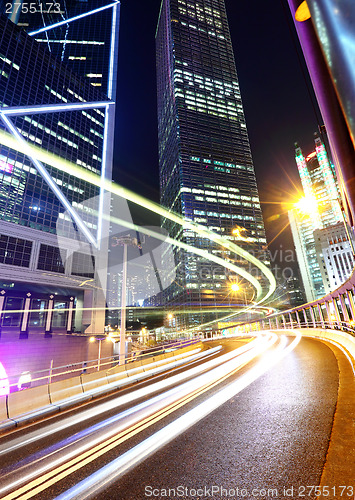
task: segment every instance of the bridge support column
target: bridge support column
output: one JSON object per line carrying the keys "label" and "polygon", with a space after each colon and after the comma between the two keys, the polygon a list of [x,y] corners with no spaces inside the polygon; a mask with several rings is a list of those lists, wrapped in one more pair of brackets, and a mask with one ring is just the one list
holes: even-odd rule
{"label": "bridge support column", "polygon": [[320,304],[317,304],[318,311],[319,315],[322,328],[324,328],[325,327],[324,318],[323,312]]}
{"label": "bridge support column", "polygon": [[4,306],[5,298],[5,294],[6,294],[5,290],[2,290],[0,293],[0,336],[1,338],[2,326],[2,313]]}
{"label": "bridge support column", "polygon": [[306,327],[308,328],[308,321],[306,311],[306,309],[302,309],[303,314]]}
{"label": "bridge support column", "polygon": [[333,327],[334,321],[330,308],[330,302],[326,301],[325,300],[325,304],[328,317],[328,323],[329,323],[331,327]]}
{"label": "bridge support column", "polygon": [[51,337],[52,331],[52,324],[54,308],[53,309],[54,303],[54,297],[55,296],[51,295],[50,296],[48,304],[48,308],[46,320],[45,329],[45,336],[47,337]]}
{"label": "bridge support column", "polygon": [[279,324],[277,316],[275,319],[276,323],[276,329],[279,329]]}
{"label": "bridge support column", "polygon": [[283,325],[283,329],[286,329],[286,323],[285,316],[283,315],[281,316]]}
{"label": "bridge support column", "polygon": [[316,321],[314,312],[313,307],[314,306],[310,306],[310,312],[313,325],[314,328],[316,328]]}
{"label": "bridge support column", "polygon": [[298,327],[301,328],[301,323],[299,313],[300,312],[296,310],[296,316],[298,324]]}
{"label": "bridge support column", "polygon": [[346,291],[348,299],[349,302],[351,315],[353,317],[351,318],[354,322],[355,320],[355,308],[353,291],[351,290]]}
{"label": "bridge support column", "polygon": [[291,313],[290,312],[288,313],[290,322],[290,327],[293,328],[293,321]]}
{"label": "bridge support column", "polygon": [[70,297],[69,307],[67,321],[67,334],[72,334],[73,330],[73,315],[74,301],[74,297]]}
{"label": "bridge support column", "polygon": [[27,293],[27,298],[26,296],[23,314],[21,322],[20,330],[20,334],[19,338],[22,339],[28,338],[28,332],[30,304],[31,302],[31,293]]}
{"label": "bridge support column", "polygon": [[341,319],[339,310],[337,302],[335,298],[332,298],[332,301],[334,308],[336,319],[337,324],[338,322],[338,326],[341,326]]}
{"label": "bridge support column", "polygon": [[344,296],[345,295],[341,294],[339,296],[341,308],[342,309],[344,321],[347,323],[351,320],[350,319],[346,305]]}

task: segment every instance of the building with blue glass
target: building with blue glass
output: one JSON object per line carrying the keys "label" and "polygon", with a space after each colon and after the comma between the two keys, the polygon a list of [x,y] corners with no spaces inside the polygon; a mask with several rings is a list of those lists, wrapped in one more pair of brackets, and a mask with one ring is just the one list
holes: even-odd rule
{"label": "building with blue glass", "polygon": [[[118,36],[119,2],[78,1],[55,3],[35,3],[15,2],[10,12],[9,3],[3,4],[0,26],[0,285],[1,329],[19,330],[26,335],[28,329],[50,332],[57,330],[102,333],[104,329],[106,288],[108,221],[110,210],[110,198],[103,185],[111,179],[115,105]],[[39,5],[52,6],[48,11],[30,11],[29,6],[40,9]]]}

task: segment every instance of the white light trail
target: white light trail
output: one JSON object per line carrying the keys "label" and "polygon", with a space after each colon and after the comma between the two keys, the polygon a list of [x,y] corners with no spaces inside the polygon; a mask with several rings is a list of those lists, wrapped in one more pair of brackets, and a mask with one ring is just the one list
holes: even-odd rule
{"label": "white light trail", "polygon": [[[131,392],[123,396],[120,396],[106,403],[101,404],[92,409],[80,412],[80,415],[65,418],[58,423],[49,425],[44,429],[29,433],[26,438],[16,438],[8,442],[4,445],[0,446],[0,456],[4,456],[8,453],[39,440],[43,439],[53,434],[88,420],[106,412],[130,403],[143,397],[146,397],[156,392],[167,388],[188,378],[196,375],[203,370],[198,366],[194,368],[143,388]],[[194,355],[177,363],[179,366],[185,363],[200,360],[205,357],[213,355],[220,351],[221,347],[219,346]],[[213,364],[205,365],[203,369],[207,369],[224,361],[220,358],[215,360]]]}
{"label": "white light trail", "polygon": [[[36,467],[29,472],[26,465],[24,472],[18,479],[7,482],[5,477],[2,478],[1,495],[9,494],[1,498],[8,500],[19,497],[31,489],[35,488],[31,493],[42,491],[61,478],[62,473],[66,475],[82,467],[88,461],[93,461],[96,457],[95,453],[100,455],[106,453],[108,448],[119,446],[121,433],[127,433],[132,426],[139,426],[142,421],[148,417],[153,419],[155,414],[160,412],[169,405],[173,404],[193,393],[216,383],[253,359],[274,344],[278,338],[275,334],[266,336],[261,336],[254,341],[219,358],[220,363],[222,358],[226,361],[219,366],[183,384],[110,418],[106,422],[100,423],[101,434],[97,432],[97,426],[93,426],[93,430],[91,438],[84,441],[78,433],[78,438],[71,447],[66,445],[56,453],[50,452],[43,464],[36,460]],[[206,370],[206,365],[197,368],[201,371]],[[213,363],[217,360],[212,360],[206,364]],[[8,493],[15,488],[16,492]]]}
{"label": "white light trail", "polygon": [[264,374],[298,345],[302,335],[298,335],[287,348],[287,339],[282,336],[280,344],[273,353],[266,356],[246,373],[211,397],[169,424],[159,431],[113,461],[56,498],[56,500],[82,500],[91,498],[127,472],[187,430],[244,389]]}
{"label": "white light trail", "polygon": [[[269,289],[265,295],[261,297],[262,293],[261,286],[257,280],[243,269],[244,277],[253,284],[257,291],[257,298],[255,306],[265,301],[273,292],[276,288],[276,281],[272,273],[264,264],[251,254],[231,241],[210,230],[206,227],[191,221],[187,220],[179,214],[172,212],[157,204],[119,185],[108,181],[102,186],[102,179],[96,174],[54,155],[35,145],[27,145],[27,150],[32,152],[28,156],[31,158],[36,158],[56,168],[73,176],[84,180],[100,188],[100,186],[109,192],[159,215],[168,219],[186,229],[190,229],[201,237],[209,240],[241,257],[247,261],[253,264],[262,272],[269,282]],[[211,260],[231,270],[233,265],[228,261],[217,257],[207,251],[204,252],[190,245],[187,250],[193,253],[200,255],[209,260]],[[16,142],[4,132],[0,130],[0,139],[1,143],[16,150],[22,150]],[[232,270],[239,274],[239,267],[235,266]],[[172,244],[176,244],[180,246],[183,242],[176,242],[172,239]],[[144,232],[143,228],[139,228],[140,232]]]}

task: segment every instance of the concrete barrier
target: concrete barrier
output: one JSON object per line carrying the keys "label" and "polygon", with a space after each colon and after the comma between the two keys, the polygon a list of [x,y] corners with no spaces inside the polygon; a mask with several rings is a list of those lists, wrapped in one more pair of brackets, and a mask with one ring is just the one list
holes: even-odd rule
{"label": "concrete barrier", "polygon": [[152,357],[144,357],[141,361],[141,366],[149,365],[150,364],[154,363],[156,360],[156,358]]}
{"label": "concrete barrier", "polygon": [[110,384],[132,377],[132,384],[135,380],[135,375],[141,372],[146,368],[148,378],[150,369],[149,364],[157,363],[161,366],[167,364],[175,365],[175,356],[182,354],[187,355],[188,351],[201,347],[202,342],[153,357],[148,357],[123,365],[117,366],[106,371],[85,374],[46,385],[36,387],[13,393],[6,397],[0,398],[0,432],[14,426],[22,421],[30,421],[47,412],[55,412],[79,402],[92,399],[99,392]]}
{"label": "concrete barrier", "polygon": [[50,399],[53,404],[56,404],[72,397],[77,396],[83,395],[83,389],[80,375],[75,377],[56,382],[50,384],[49,387]]}
{"label": "concrete barrier", "polygon": [[[324,340],[331,340],[335,342],[339,343],[348,350],[352,357],[355,359],[355,338],[346,332],[335,330],[320,329],[308,328],[304,329],[297,329],[293,331],[301,332],[302,336],[318,338]],[[282,330],[283,332],[287,332],[287,330]]]}
{"label": "concrete barrier", "polygon": [[[48,385],[40,386],[26,389],[8,394],[8,414],[10,419],[16,419],[20,416],[36,412],[40,408],[50,407],[50,402],[48,390]],[[52,411],[55,411],[54,407]]]}
{"label": "concrete barrier", "polygon": [[81,375],[81,379],[83,391],[85,392],[102,387],[108,384],[108,381],[106,376],[106,372],[93,372],[95,373],[83,374]]}
{"label": "concrete barrier", "polygon": [[115,382],[116,382],[124,378],[127,378],[127,373],[126,368],[131,366],[135,363],[131,363],[127,365],[119,365],[113,368],[109,369],[106,373],[106,377],[109,384]]}
{"label": "concrete barrier", "polygon": [[7,420],[8,419],[7,406],[7,396],[1,396],[0,399],[0,422],[3,422]]}

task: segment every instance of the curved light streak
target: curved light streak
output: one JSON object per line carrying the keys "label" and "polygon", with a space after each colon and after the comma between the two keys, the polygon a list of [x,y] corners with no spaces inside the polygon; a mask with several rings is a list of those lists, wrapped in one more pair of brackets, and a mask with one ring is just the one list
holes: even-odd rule
{"label": "curved light streak", "polygon": [[125,227],[155,238],[170,244],[176,246],[207,259],[233,271],[242,276],[247,280],[255,287],[259,294],[261,294],[261,287],[259,282],[249,273],[242,268],[236,265],[210,253],[206,250],[200,249],[155,231],[143,226],[139,226],[128,221],[112,216],[110,220]]}
{"label": "curved light streak", "polygon": [[27,141],[22,136],[6,114],[0,111],[0,116],[7,127],[12,133],[18,142],[16,149],[19,150],[19,146],[22,150],[20,152],[30,157],[36,168],[63,205],[68,211],[73,219],[91,244],[95,247],[97,246],[96,242],[92,234],[80,217],[59,188],[40,161],[31,155],[31,149]]}
{"label": "curved light streak", "polygon": [[[113,428],[109,429],[102,435],[97,435],[97,427],[93,427],[93,437],[90,442],[80,443],[80,434],[78,446],[67,450],[57,457],[49,450],[49,460],[44,464],[36,463],[35,470],[26,473],[16,480],[6,484],[4,477],[1,484],[0,493],[2,495],[16,488],[16,492],[1,497],[5,500],[15,498],[31,490],[31,496],[49,487],[70,473],[74,472],[108,451],[122,443],[122,432],[126,435],[130,428],[136,426],[139,432],[147,427],[140,422],[150,419],[150,425],[156,422],[155,413],[161,414],[159,419],[165,417],[164,408],[171,406],[170,412],[175,411],[177,402],[186,397],[190,400],[189,395],[207,390],[211,386],[215,385],[272,346],[278,339],[276,334],[268,334],[260,337],[253,342],[228,353],[217,360],[219,365],[206,373],[200,374],[194,379],[188,381],[183,384],[123,412],[107,420],[107,424],[117,421],[117,425]],[[198,373],[205,372],[206,364],[198,367]],[[119,422],[125,417],[131,417],[126,421]],[[214,363],[216,360],[212,360],[208,363]],[[223,358],[224,363],[220,364]]]}
{"label": "curved light streak", "polygon": [[[242,269],[244,277],[253,284],[257,291],[257,304],[264,302],[273,293],[276,288],[276,280],[269,268],[255,257],[242,248],[205,227],[194,222],[188,220],[177,214],[166,209],[158,204],[147,199],[125,188],[107,180],[104,185],[100,176],[46,151],[39,147],[26,143],[26,147],[31,156],[69,174],[110,192],[164,217],[186,229],[190,229],[200,236],[214,242],[224,248],[229,250],[257,267],[269,281],[269,290],[262,298],[262,293],[261,286],[253,276]],[[0,131],[0,142],[5,145],[15,150],[19,151],[19,142],[4,131]],[[215,262],[230,269],[229,265],[234,265],[201,249],[197,249],[193,247],[196,254],[212,260],[211,257],[216,258]],[[238,275],[241,268],[235,265]],[[182,242],[178,242],[183,245],[187,245]]]}
{"label": "curved light streak", "polygon": [[[53,434],[90,419],[113,409],[126,405],[144,397],[151,395],[160,390],[165,389],[175,384],[180,383],[188,378],[196,375],[202,371],[199,365],[180,374],[172,376],[166,379],[118,397],[106,403],[102,403],[94,408],[80,412],[80,415],[65,418],[59,423],[52,424],[43,429],[29,433],[25,439],[22,437],[14,439],[4,445],[0,445],[0,456],[3,456],[20,448],[28,445],[38,440],[43,439]],[[194,355],[184,361],[196,361],[208,356],[213,355],[220,351],[221,347],[219,346]],[[208,364],[204,364],[204,369],[209,369],[222,362],[220,357],[212,360]]]}
{"label": "curved light streak", "polygon": [[244,389],[264,374],[298,345],[301,337],[299,334],[286,348],[287,339],[283,336],[278,347],[254,366],[246,373],[206,400],[169,424],[148,438],[73,487],[57,497],[56,500],[82,500],[91,498],[127,472],[187,430]]}

